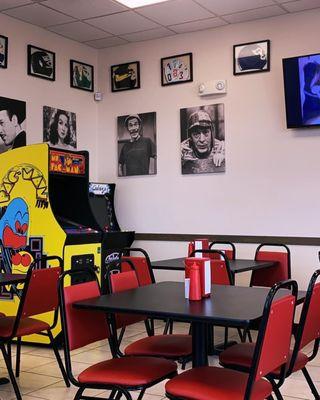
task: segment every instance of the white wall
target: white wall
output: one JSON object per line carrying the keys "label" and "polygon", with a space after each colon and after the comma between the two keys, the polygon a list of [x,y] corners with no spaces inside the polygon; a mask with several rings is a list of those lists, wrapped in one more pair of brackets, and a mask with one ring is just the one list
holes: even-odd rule
{"label": "white wall", "polygon": [[[69,60],[74,59],[94,65],[97,71],[97,50],[49,32],[45,30],[0,14],[0,34],[7,36],[9,40],[8,69],[0,69],[0,96],[26,101],[27,113],[27,144],[43,142],[43,118],[42,109],[44,105],[75,112],[77,120],[77,133],[78,149],[89,149],[92,160],[90,164],[92,177],[96,176],[97,164],[97,158],[95,157],[97,146],[96,134],[97,130],[97,107],[92,93],[70,88]],[[56,78],[54,82],[27,75],[27,47],[28,43],[56,53]]]}
{"label": "white wall", "polygon": [[[319,154],[320,130],[286,130],[285,125],[285,112],[281,58],[319,52],[320,10],[308,12],[278,17],[150,41],[101,50],[99,54],[99,87],[105,94],[104,100],[99,105],[99,146],[98,153],[99,161],[98,180],[117,182],[117,211],[121,227],[139,232],[199,233],[253,235],[304,236],[319,236],[319,208],[318,204],[320,160]],[[179,146],[179,108],[220,102],[225,103],[226,155],[226,173],[188,176],[181,176]],[[120,115],[157,111],[158,172],[156,176],[132,177],[117,178],[117,160],[116,117]],[[234,44],[254,41],[271,39],[271,72],[238,76],[232,74],[232,48]],[[160,57],[192,51],[194,60],[194,82],[170,87],[160,87]],[[137,60],[141,62],[141,89],[111,94],[109,65]],[[305,283],[318,261],[315,247],[294,247],[294,273]],[[212,79],[227,79],[228,95],[201,99],[197,94],[197,83]],[[151,253],[152,258],[162,258],[182,252],[175,250],[177,243],[170,244],[148,242],[142,243]],[[253,245],[243,251],[243,255],[253,255]]]}

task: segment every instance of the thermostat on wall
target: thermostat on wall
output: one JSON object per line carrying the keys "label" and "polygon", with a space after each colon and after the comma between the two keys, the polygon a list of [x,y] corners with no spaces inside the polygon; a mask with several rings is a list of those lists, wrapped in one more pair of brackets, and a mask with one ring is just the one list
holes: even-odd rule
{"label": "thermostat on wall", "polygon": [[226,80],[212,80],[214,81],[209,81],[200,83],[198,88],[198,92],[199,96],[209,95],[214,94],[222,94],[227,92],[226,87]]}
{"label": "thermostat on wall", "polygon": [[97,101],[101,101],[103,98],[103,94],[100,92],[95,92],[94,95],[94,100]]}

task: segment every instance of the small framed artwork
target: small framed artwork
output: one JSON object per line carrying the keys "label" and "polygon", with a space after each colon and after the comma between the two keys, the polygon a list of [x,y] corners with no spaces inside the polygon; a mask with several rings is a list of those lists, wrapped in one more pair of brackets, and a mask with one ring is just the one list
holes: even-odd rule
{"label": "small framed artwork", "polygon": [[71,87],[91,92],[93,92],[94,88],[94,68],[92,65],[86,64],[82,62],[74,60],[70,60],[70,85]]}
{"label": "small framed artwork", "polygon": [[188,82],[192,82],[193,80],[192,53],[186,53],[184,54],[176,55],[164,58],[161,59],[161,83],[163,87],[168,85]]}
{"label": "small framed artwork", "polygon": [[265,40],[261,41],[239,44],[233,46],[233,74],[236,75],[252,73],[263,72],[270,71],[270,40]]}
{"label": "small framed artwork", "polygon": [[48,80],[55,81],[55,53],[32,45],[28,45],[28,51],[27,49],[28,57],[28,74],[40,78]]}
{"label": "small framed artwork", "polygon": [[112,92],[117,92],[126,90],[139,89],[140,87],[140,62],[136,61],[136,62],[125,63],[111,66],[111,86]]}
{"label": "small framed artwork", "polygon": [[8,50],[8,38],[5,36],[0,35],[0,68],[7,68]]}

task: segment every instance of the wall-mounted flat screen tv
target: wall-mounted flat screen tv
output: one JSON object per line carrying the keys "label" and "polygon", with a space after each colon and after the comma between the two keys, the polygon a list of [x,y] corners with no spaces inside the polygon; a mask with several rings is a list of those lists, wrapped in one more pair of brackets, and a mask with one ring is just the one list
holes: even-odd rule
{"label": "wall-mounted flat screen tv", "polygon": [[320,126],[320,54],[307,55],[283,59],[284,86],[285,90],[286,114],[288,128],[310,127]]}

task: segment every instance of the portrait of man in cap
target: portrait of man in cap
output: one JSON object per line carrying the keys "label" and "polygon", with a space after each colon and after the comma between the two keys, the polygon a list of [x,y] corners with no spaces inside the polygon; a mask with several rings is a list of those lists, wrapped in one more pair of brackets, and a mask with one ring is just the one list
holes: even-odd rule
{"label": "portrait of man in cap", "polygon": [[181,158],[182,174],[191,174],[210,173],[225,172],[225,146],[224,123],[224,109],[223,104],[217,104],[208,106],[187,108],[180,110],[181,133]]}

